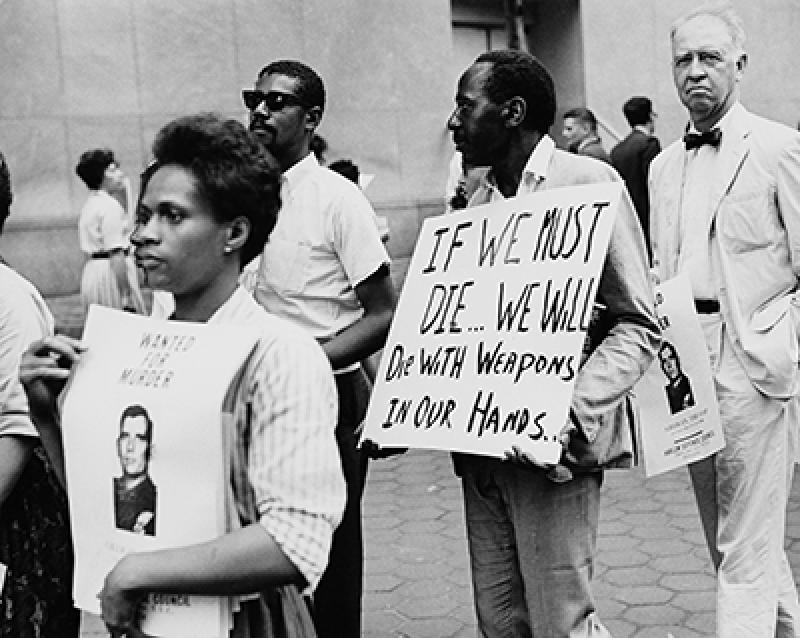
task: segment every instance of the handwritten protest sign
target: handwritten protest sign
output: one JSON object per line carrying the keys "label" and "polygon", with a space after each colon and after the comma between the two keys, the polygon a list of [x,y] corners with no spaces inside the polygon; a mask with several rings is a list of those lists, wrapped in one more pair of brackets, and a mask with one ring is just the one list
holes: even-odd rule
{"label": "handwritten protest sign", "polygon": [[657,358],[637,385],[635,390],[640,408],[642,428],[641,436],[646,476],[653,476],[704,458],[724,447],[724,439],[707,349],[702,329],[694,309],[690,283],[684,274],[658,285],[656,292],[656,309],[662,330],[663,342]]}
{"label": "handwritten protest sign", "polygon": [[[97,597],[107,573],[127,553],[186,545],[215,538],[225,532],[224,466],[221,409],[232,380],[249,356],[257,337],[243,326],[231,331],[229,327],[183,322],[160,321],[92,305],[83,338],[88,348],[75,370],[62,405],[62,423],[75,560],[73,593],[77,607],[96,614],[100,611]],[[227,635],[231,617],[228,598],[191,596],[179,592],[151,594],[144,607],[143,632],[154,636],[216,638]]]}
{"label": "handwritten protest sign", "polygon": [[572,391],[622,188],[620,184],[605,183],[544,191],[425,220],[423,224],[380,364],[363,437],[384,446],[406,446],[460,451],[500,457],[515,444],[543,461],[556,462],[562,449],[556,437],[566,423]]}

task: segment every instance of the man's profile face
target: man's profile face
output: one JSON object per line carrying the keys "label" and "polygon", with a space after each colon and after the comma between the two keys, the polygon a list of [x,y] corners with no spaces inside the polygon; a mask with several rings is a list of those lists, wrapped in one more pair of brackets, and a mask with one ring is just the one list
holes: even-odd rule
{"label": "man's profile face", "polygon": [[270,74],[259,79],[255,85],[255,89],[265,94],[272,93],[285,94],[287,101],[278,109],[272,110],[263,102],[250,112],[250,130],[257,134],[269,151],[279,158],[302,146],[306,132],[307,116],[306,108],[297,102],[297,89],[300,79],[281,74]]}
{"label": "man's profile face", "polygon": [[659,351],[659,357],[662,370],[669,380],[672,381],[679,377],[681,373],[680,365],[676,353],[670,348],[665,348]]}
{"label": "man's profile face", "polygon": [[123,473],[128,476],[137,476],[146,472],[148,463],[148,450],[150,443],[147,438],[147,422],[143,415],[124,418],[117,441],[118,454]]}
{"label": "man's profile face", "polygon": [[508,132],[502,114],[502,106],[491,101],[484,91],[484,82],[491,72],[492,64],[487,62],[480,62],[469,67],[460,78],[455,99],[456,106],[447,123],[457,150],[461,152],[464,164],[471,166],[491,166],[507,152],[508,140]]}
{"label": "man's profile face", "polygon": [[736,89],[744,68],[746,60],[744,52],[737,50],[725,24],[721,19],[713,16],[701,15],[691,19],[677,29],[672,40],[673,78],[680,99],[689,112],[691,119],[699,129],[704,130],[714,125],[727,111],[736,99]]}
{"label": "man's profile face", "polygon": [[589,134],[586,126],[580,119],[573,117],[564,117],[563,124],[562,134],[567,143],[568,147],[575,147]]}

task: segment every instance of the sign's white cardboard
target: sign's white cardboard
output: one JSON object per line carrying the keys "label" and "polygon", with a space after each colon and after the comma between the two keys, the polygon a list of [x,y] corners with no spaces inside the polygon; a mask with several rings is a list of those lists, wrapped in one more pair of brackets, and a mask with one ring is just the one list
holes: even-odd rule
{"label": "sign's white cardboard", "polygon": [[557,433],[565,426],[574,384],[622,188],[620,183],[604,183],[543,191],[427,219],[422,226],[380,364],[363,436],[383,446],[405,446],[450,450],[500,457],[517,445],[542,462],[556,462],[562,452]]}

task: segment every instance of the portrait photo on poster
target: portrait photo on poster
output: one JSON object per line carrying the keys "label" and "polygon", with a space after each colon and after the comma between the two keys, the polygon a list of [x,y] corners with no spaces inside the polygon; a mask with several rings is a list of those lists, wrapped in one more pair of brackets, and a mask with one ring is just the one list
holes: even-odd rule
{"label": "portrait photo on poster", "polygon": [[137,403],[124,408],[119,420],[119,430],[116,440],[116,450],[121,470],[121,475],[113,478],[115,528],[149,536],[156,536],[156,513],[157,491],[149,473],[149,467],[152,454],[153,436],[153,422],[146,408]]}
{"label": "portrait photo on poster", "polygon": [[669,406],[671,414],[676,414],[696,404],[690,381],[687,375],[683,372],[678,351],[671,342],[664,340],[660,347],[658,355],[661,368],[668,381],[665,387],[665,393]]}

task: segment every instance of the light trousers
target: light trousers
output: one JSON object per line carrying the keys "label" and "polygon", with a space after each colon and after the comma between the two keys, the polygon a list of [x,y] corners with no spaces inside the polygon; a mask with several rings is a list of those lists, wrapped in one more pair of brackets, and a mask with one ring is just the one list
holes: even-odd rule
{"label": "light trousers", "polygon": [[504,461],[482,457],[463,457],[460,462],[474,597],[480,636],[491,638],[611,638],[597,617],[590,589],[596,540],[602,472],[577,474],[566,483],[554,483],[547,478],[544,471],[530,469]]}
{"label": "light trousers", "polygon": [[691,465],[690,472],[708,546],[717,574],[717,637],[722,638],[794,638],[800,635],[800,608],[793,578],[784,546],[787,501],[793,477],[798,411],[797,399],[783,401],[766,397],[753,387],[731,346],[729,334],[719,315],[701,315],[713,371],[726,445],[717,455]]}

